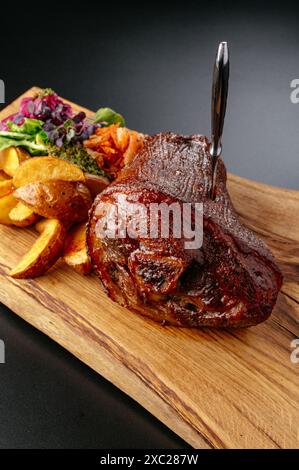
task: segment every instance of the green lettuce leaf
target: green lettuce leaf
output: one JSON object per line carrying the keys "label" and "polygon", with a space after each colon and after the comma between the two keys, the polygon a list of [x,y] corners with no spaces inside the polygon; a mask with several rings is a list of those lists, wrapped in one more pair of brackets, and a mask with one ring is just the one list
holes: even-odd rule
{"label": "green lettuce leaf", "polygon": [[47,146],[43,144],[39,144],[33,141],[27,140],[22,140],[9,138],[2,136],[0,136],[0,151],[12,146],[20,146],[26,149],[32,155],[38,155],[47,154]]}
{"label": "green lettuce leaf", "polygon": [[95,114],[94,118],[94,122],[97,123],[103,123],[103,125],[110,126],[108,125],[115,124],[119,124],[121,128],[125,126],[125,120],[121,114],[117,113],[113,110],[110,108],[100,108]]}
{"label": "green lettuce leaf", "polygon": [[19,133],[15,132],[5,131],[0,131],[0,137],[5,137],[13,139],[30,139],[33,137],[29,134]]}
{"label": "green lettuce leaf", "polygon": [[21,125],[17,125],[10,121],[7,124],[12,132],[18,133],[22,133],[26,134],[35,135],[41,131],[42,131],[43,122],[37,119],[25,118],[23,124]]}
{"label": "green lettuce leaf", "polygon": [[24,148],[32,155],[38,155],[47,154],[48,150],[47,148],[48,140],[46,132],[42,129],[43,122],[39,120],[35,119],[25,118],[24,123],[19,126],[10,121],[6,124],[10,127],[10,131],[0,131],[0,151],[5,149],[11,146],[20,146]]}

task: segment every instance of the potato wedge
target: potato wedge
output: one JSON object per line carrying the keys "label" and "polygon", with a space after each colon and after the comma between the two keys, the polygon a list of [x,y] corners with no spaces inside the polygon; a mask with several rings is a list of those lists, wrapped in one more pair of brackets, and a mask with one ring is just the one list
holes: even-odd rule
{"label": "potato wedge", "polygon": [[33,212],[30,208],[21,202],[18,202],[16,206],[10,211],[9,216],[13,224],[14,225],[20,227],[27,227],[35,223],[39,218],[39,216]]}
{"label": "potato wedge", "polygon": [[9,147],[0,152],[0,168],[8,175],[12,177],[14,176],[23,161],[31,159],[29,155],[25,150],[20,147]]}
{"label": "potato wedge", "polygon": [[9,179],[11,178],[3,172],[5,171],[0,170],[0,182],[5,181]]}
{"label": "potato wedge", "polygon": [[50,219],[41,219],[37,224],[36,222],[35,229],[36,231],[41,234],[45,229],[48,223],[48,220]]}
{"label": "potato wedge", "polygon": [[20,167],[14,176],[14,186],[17,188],[27,185],[31,183],[57,180],[79,182],[84,182],[85,179],[83,171],[75,165],[63,160],[57,158],[44,156],[46,157],[37,157],[31,158]]}
{"label": "potato wedge", "polygon": [[0,181],[0,197],[6,196],[8,194],[12,193],[14,189],[14,188],[13,184],[12,179],[6,179],[8,180]]}
{"label": "potato wedge", "polygon": [[11,225],[12,225],[12,222],[9,216],[11,210],[16,206],[18,202],[17,200],[12,193],[7,195],[0,198],[0,224]]}
{"label": "potato wedge", "polygon": [[56,218],[66,224],[87,220],[88,216],[88,212],[92,204],[91,196],[87,187],[82,183],[66,181],[48,181],[46,182],[39,182],[28,184],[17,189],[14,193],[15,197],[29,207],[37,214],[47,218]]}
{"label": "potato wedge", "polygon": [[86,242],[86,226],[84,222],[72,228],[66,237],[64,248],[63,258],[66,264],[72,267],[80,273],[87,276],[91,271],[91,264],[88,256]]}
{"label": "potato wedge", "polygon": [[107,177],[95,175],[87,173],[85,173],[85,183],[89,190],[93,199],[107,187],[110,183],[110,182]]}
{"label": "potato wedge", "polygon": [[41,232],[38,238],[30,250],[24,256],[19,263],[10,273],[10,277],[21,279],[34,278],[43,275],[49,268],[53,266],[58,259],[62,254],[66,231],[62,223],[56,219],[47,219],[37,224],[37,229]]}

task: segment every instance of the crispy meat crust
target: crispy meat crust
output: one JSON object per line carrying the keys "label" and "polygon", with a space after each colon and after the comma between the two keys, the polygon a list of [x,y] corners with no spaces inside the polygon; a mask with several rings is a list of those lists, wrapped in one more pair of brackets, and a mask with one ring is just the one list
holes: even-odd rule
{"label": "crispy meat crust", "polygon": [[[143,149],[130,165],[124,168],[115,182],[96,198],[91,211],[87,231],[88,250],[92,263],[108,294],[114,301],[154,320],[179,326],[245,327],[254,325],[267,319],[275,304],[282,281],[282,276],[269,249],[254,233],[241,224],[233,207],[226,188],[226,170],[222,160],[218,164],[215,201],[209,198],[211,183],[211,166],[207,139],[199,135],[186,137],[167,132],[148,138]],[[150,203],[203,203],[203,246],[199,249],[185,250],[185,238],[175,238],[170,229],[170,238],[134,238],[126,237],[113,239],[99,235],[98,227],[105,213],[125,195],[128,202],[141,203],[148,207]]]}

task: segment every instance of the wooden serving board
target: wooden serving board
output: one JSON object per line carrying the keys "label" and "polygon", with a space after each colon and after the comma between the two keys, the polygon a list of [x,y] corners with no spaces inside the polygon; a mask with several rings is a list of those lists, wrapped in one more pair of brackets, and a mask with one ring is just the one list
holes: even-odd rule
{"label": "wooden serving board", "polygon": [[[0,226],[0,270],[1,284],[0,301],[32,325],[53,339],[137,401],[171,429],[196,448],[274,448],[299,447],[299,365],[291,362],[291,341],[299,335],[299,192],[277,188],[229,175],[229,189],[236,208],[244,222],[264,238],[273,251],[284,273],[284,284],[273,314],[267,322],[249,329],[237,330],[187,329],[162,326],[132,313],[110,301],[102,291],[99,281],[94,276],[83,277],[67,267],[62,265],[45,276],[34,280],[15,280],[6,275],[31,245],[36,236],[33,230]],[[2,118],[16,111],[20,98],[0,113]],[[24,94],[30,96],[37,88],[33,88]]]}

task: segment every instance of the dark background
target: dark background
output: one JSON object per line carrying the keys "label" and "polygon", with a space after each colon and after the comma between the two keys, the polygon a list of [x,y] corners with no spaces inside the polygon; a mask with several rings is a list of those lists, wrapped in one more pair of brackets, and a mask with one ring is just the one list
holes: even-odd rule
{"label": "dark background", "polygon": [[[113,1],[110,6],[86,2],[55,6],[50,3],[30,4],[31,11],[23,12],[17,3],[12,7],[6,6],[1,15],[1,46],[0,77],[5,82],[7,103],[33,85],[50,86],[63,96],[92,109],[104,106],[115,108],[125,116],[128,126],[148,133],[169,130],[187,133],[210,133],[210,96],[212,67],[218,42],[225,40],[230,43],[231,75],[228,107],[223,140],[223,157],[229,171],[267,183],[298,189],[299,163],[299,106],[290,102],[290,81],[299,77],[299,50],[298,9],[292,3],[245,4],[186,2],[155,5],[151,2],[138,7],[128,3],[120,5]],[[184,447],[184,443],[130,399],[44,336],[14,316],[4,307],[0,305],[0,338],[6,342],[6,365],[0,365],[0,448],[33,447],[51,448],[98,447],[161,448]]]}

